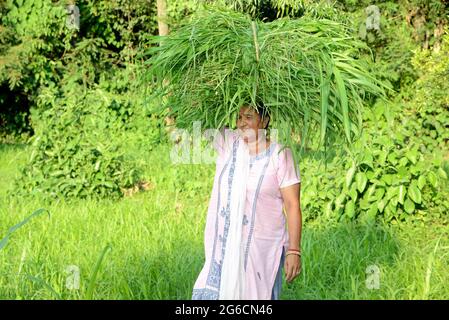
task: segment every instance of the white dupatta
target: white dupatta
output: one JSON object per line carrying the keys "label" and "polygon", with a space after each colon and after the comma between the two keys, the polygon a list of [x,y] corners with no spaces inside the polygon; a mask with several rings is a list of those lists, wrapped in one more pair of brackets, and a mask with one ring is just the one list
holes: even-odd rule
{"label": "white dupatta", "polygon": [[223,261],[221,275],[219,298],[221,300],[240,300],[244,298],[245,286],[244,253],[244,247],[242,241],[243,218],[244,214],[246,199],[246,186],[248,177],[250,156],[248,147],[241,137],[237,149],[234,175],[232,181],[232,186],[230,204],[230,222],[226,246],[226,250]]}

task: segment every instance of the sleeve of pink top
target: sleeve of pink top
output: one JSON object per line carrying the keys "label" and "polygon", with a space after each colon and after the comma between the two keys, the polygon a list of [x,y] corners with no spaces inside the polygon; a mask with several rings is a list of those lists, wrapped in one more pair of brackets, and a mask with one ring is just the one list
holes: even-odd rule
{"label": "sleeve of pink top", "polygon": [[299,166],[300,165],[296,165],[296,171],[295,169],[295,165],[292,153],[289,148],[285,148],[280,152],[278,154],[279,159],[277,173],[277,178],[279,183],[279,187],[282,188],[290,186],[297,183],[300,183],[301,181]]}
{"label": "sleeve of pink top", "polygon": [[236,137],[236,133],[231,129],[230,129],[226,127],[218,131],[217,131],[213,141],[213,146],[214,148],[217,152],[219,156],[220,156],[224,155],[229,148]]}

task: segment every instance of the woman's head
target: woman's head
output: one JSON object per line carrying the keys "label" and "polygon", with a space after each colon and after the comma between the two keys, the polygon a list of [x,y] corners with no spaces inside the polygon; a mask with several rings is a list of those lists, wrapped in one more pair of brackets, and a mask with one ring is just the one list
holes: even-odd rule
{"label": "woman's head", "polygon": [[268,111],[263,103],[257,103],[255,107],[247,104],[243,105],[240,109],[237,119],[237,127],[239,131],[243,138],[247,141],[253,141],[254,139],[258,140],[260,130],[268,129],[270,118]]}

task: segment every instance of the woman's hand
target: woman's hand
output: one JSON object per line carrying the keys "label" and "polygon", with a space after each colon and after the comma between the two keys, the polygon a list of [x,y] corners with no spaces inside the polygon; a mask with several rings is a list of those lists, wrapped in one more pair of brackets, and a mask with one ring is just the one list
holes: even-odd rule
{"label": "woman's hand", "polygon": [[286,281],[290,283],[300,274],[301,270],[301,258],[299,255],[293,254],[289,254],[285,259],[284,268],[286,276]]}

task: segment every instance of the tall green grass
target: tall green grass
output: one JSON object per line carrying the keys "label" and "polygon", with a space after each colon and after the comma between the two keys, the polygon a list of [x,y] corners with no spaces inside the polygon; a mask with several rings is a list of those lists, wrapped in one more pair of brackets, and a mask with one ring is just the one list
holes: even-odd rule
{"label": "tall green grass", "polygon": [[[190,299],[192,287],[204,262],[203,232],[207,207],[213,181],[214,166],[172,165],[168,162],[169,148],[161,145],[155,152],[146,154],[146,176],[152,187],[148,190],[117,201],[60,201],[45,206],[51,215],[33,219],[16,231],[7,244],[0,252],[0,299]],[[318,222],[304,224],[303,241],[303,270],[299,278],[291,285],[283,284],[282,299],[449,299],[449,250],[448,227],[442,224],[386,226],[348,224],[330,225]],[[25,203],[19,199],[8,199],[5,195],[11,180],[18,172],[18,168],[28,156],[26,147],[2,145],[0,149],[0,238],[7,234],[9,228],[22,220],[44,204],[38,199]],[[366,287],[366,267],[376,265],[380,270],[380,288],[371,290]],[[67,268],[74,265],[80,269],[79,289],[69,289],[66,284],[68,276]],[[304,181],[308,181],[304,170]]]}

